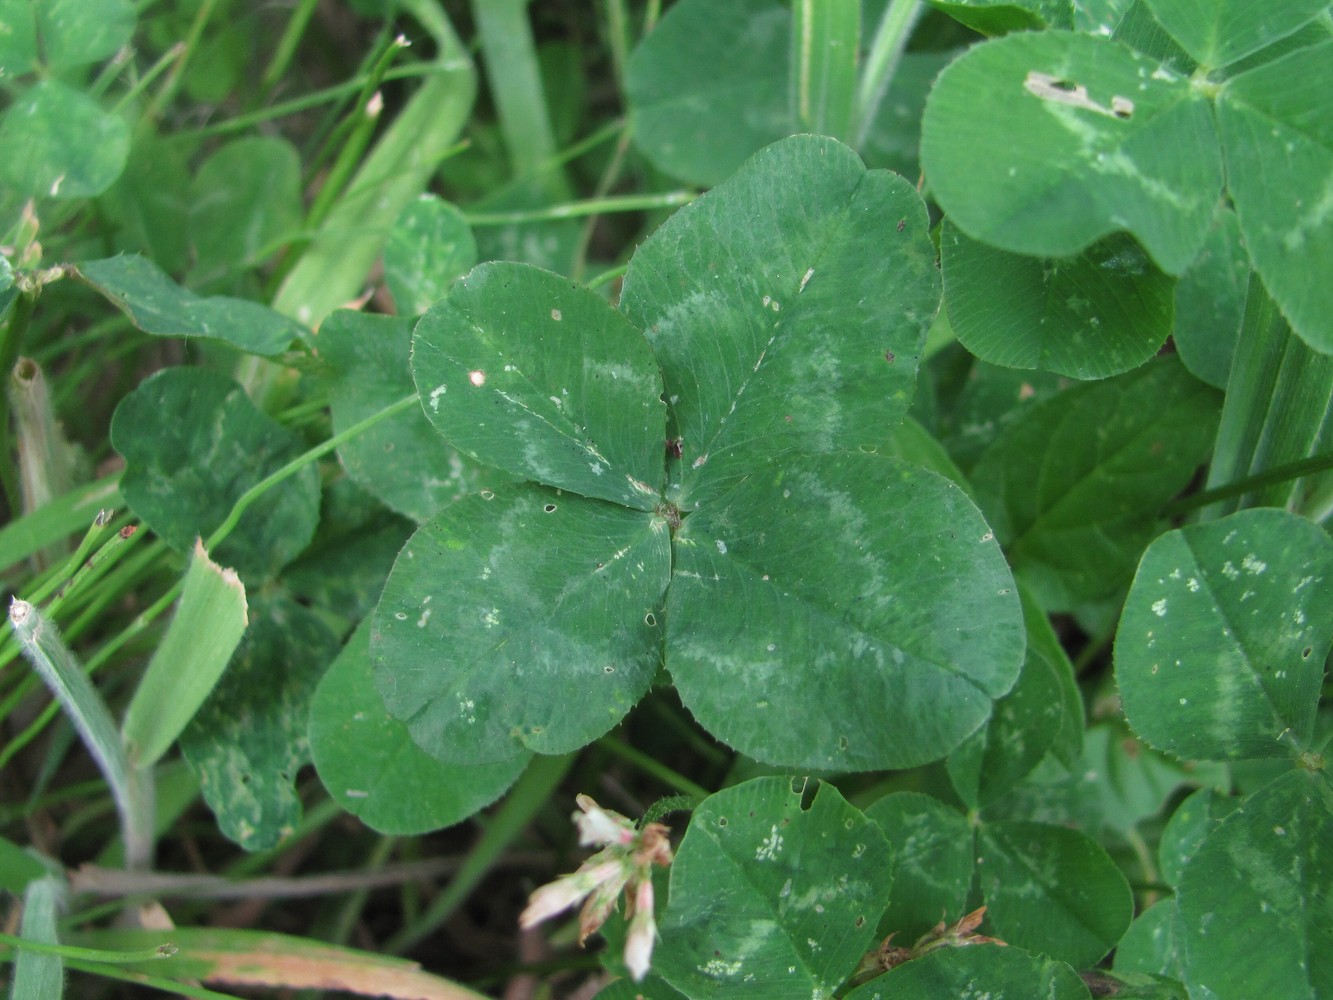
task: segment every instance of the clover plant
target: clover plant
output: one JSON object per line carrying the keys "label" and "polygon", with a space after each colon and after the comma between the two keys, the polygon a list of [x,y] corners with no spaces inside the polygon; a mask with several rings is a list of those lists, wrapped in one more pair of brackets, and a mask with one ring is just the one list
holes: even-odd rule
{"label": "clover plant", "polygon": [[[301,5],[261,76],[163,60],[142,76],[117,72],[186,24],[202,46],[212,6],[190,22],[181,3],[139,24],[133,4],[0,2],[3,359],[14,366],[3,486],[14,521],[0,532],[16,645],[36,669],[102,772],[129,877],[148,878],[173,817],[201,796],[226,841],[276,857],[321,823],[382,835],[368,862],[466,821],[483,831],[445,889],[367,952],[267,932],[98,926],[61,854],[0,840],[0,876],[25,905],[18,936],[3,936],[14,998],[59,995],[66,969],[141,980],[192,997],[195,981],[477,997],[388,953],[422,949],[520,837],[561,851],[519,918],[534,879],[506,881],[513,934],[582,904],[575,938],[607,940],[571,965],[610,972],[599,998],[932,998],[1310,1000],[1333,992],[1333,811],[1325,679],[1333,628],[1333,10],[1326,0],[742,0],[598,5],[595,16],[625,119],[578,143],[579,75],[568,47],[537,48],[522,0],[473,0],[471,40],[435,0],[353,6],[383,27],[344,117],[304,146],[239,125],[173,136],[161,108],[232,90],[267,108],[315,5]],[[110,441],[117,468],[95,481],[54,420],[69,422],[77,348],[54,348],[71,316],[116,328],[141,364],[94,373],[88,441]],[[405,26],[434,45],[412,65],[423,80],[374,127]],[[10,767],[56,711],[28,723],[29,678],[11,669],[0,694],[19,736],[0,759]],[[633,210],[609,251],[576,219]],[[241,61],[245,39],[215,22],[212,43]],[[579,158],[616,137],[590,185]],[[492,101],[475,108],[478,55]],[[180,597],[170,629],[153,622]]]}

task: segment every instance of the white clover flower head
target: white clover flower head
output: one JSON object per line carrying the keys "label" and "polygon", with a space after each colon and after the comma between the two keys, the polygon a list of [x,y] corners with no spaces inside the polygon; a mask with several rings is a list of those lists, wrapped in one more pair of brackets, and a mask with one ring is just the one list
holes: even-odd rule
{"label": "white clover flower head", "polygon": [[639,830],[629,818],[603,808],[587,795],[577,796],[580,811],[572,816],[579,829],[581,846],[606,845],[575,871],[535,890],[518,921],[525,930],[585,900],[579,916],[579,944],[601,927],[610,915],[622,890],[626,893],[626,917],[630,924],[623,957],[635,981],[640,981],[647,973],[656,936],[651,870],[654,865],[669,866],[673,857],[668,837],[669,829],[660,823],[649,823]]}
{"label": "white clover flower head", "polygon": [[575,799],[581,811],[572,815],[580,833],[579,846],[594,846],[618,844],[623,846],[632,842],[638,835],[633,822],[621,814],[601,808],[590,796],[581,794]]}
{"label": "white clover flower head", "polygon": [[649,970],[651,955],[656,940],[656,928],[654,916],[654,894],[651,878],[646,878],[636,884],[635,890],[627,909],[632,911],[629,916],[629,927],[624,950],[624,960],[635,982],[642,981]]}

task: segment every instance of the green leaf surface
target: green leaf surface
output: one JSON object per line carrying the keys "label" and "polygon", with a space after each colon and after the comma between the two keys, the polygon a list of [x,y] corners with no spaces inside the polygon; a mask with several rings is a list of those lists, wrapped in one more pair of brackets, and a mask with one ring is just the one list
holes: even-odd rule
{"label": "green leaf surface", "polygon": [[1078,974],[1066,964],[1032,955],[1016,947],[975,946],[963,948],[940,948],[905,964],[847,994],[845,1000],[951,1000],[974,997],[992,1000],[1089,1000],[1090,994]]}
{"label": "green leaf surface", "polygon": [[182,595],[166,633],[158,645],[126,711],[121,733],[132,764],[141,769],[149,768],[167,751],[217,683],[248,625],[245,588],[234,572],[211,561],[201,542],[197,541],[185,578]]}
{"label": "green leaf surface", "polygon": [[407,837],[456,824],[497,799],[515,781],[529,759],[522,754],[502,763],[467,766],[446,765],[424,753],[412,740],[405,725],[389,716],[376,690],[369,652],[370,622],[367,618],[328,669],[315,692],[311,706],[309,732],[311,755],[322,782],[342,807],[382,834]]}
{"label": "green leaf surface", "polygon": [[550,272],[519,263],[482,264],[455,285],[449,297],[428,311],[415,328],[411,369],[428,418],[451,445],[480,463],[586,496],[615,501],[645,511],[659,503],[664,464],[665,417],[661,377],[647,341],[598,295]]}
{"label": "green leaf surface", "polygon": [[1098,968],[1082,974],[1085,984],[1092,990],[1096,990],[1098,995],[1113,996],[1119,1000],[1191,1000],[1187,988],[1174,978],[1136,971],[1121,971],[1109,972]]}
{"label": "green leaf surface", "polygon": [[[67,886],[64,878],[53,874],[30,882],[24,891],[20,933],[23,939],[45,945],[59,945],[57,919],[67,897]],[[64,995],[64,970],[62,958],[57,954],[21,949],[14,959],[14,969],[8,996],[12,1000],[60,1000]]]}
{"label": "green leaf surface", "polygon": [[301,802],[294,787],[299,769],[310,761],[307,729],[311,698],[324,668],[338,652],[338,640],[314,613],[283,597],[251,603],[251,625],[222,679],[181,736],[180,743],[186,761],[198,777],[204,798],[214,813],[221,832],[250,852],[271,847],[293,831],[301,816]]}
{"label": "green leaf surface", "polygon": [[1333,950],[1328,945],[1333,919],[1333,795],[1326,774],[1301,770],[1288,773],[1252,795],[1209,834],[1185,870],[1178,891],[1187,981],[1192,993],[1206,989],[1219,1000],[1265,997],[1274,1000],[1309,1000],[1333,994]]}
{"label": "green leaf surface", "polygon": [[[386,419],[343,443],[338,450],[339,458],[353,480],[391,508],[421,523],[447,504],[471,492],[508,481],[508,477],[491,468],[481,467],[445,443],[418,406]],[[409,319],[372,315],[350,310],[338,310],[322,324],[315,340],[319,355],[333,369],[329,390],[334,432],[341,433],[414,392],[409,365],[411,330]]]}
{"label": "green leaf surface", "polygon": [[669,499],[687,508],[718,496],[759,463],[790,453],[876,448],[908,408],[925,333],[937,309],[939,288],[924,206],[910,183],[885,171],[867,171],[852,151],[826,137],[796,136],[762,150],[728,181],[677,213],[637,249],[626,275],[620,306],[646,334],[661,364],[675,437],[681,438],[683,453]]}
{"label": "green leaf surface", "polygon": [[940,430],[940,436],[955,461],[965,470],[970,470],[1003,430],[1018,419],[1027,410],[1051,398],[1071,384],[1067,378],[1043,371],[1010,369],[975,361],[967,372],[966,380]]}
{"label": "green leaf surface", "polygon": [[1058,31],[1011,34],[971,49],[941,74],[928,101],[922,128],[922,163],[933,194],[956,225],[972,238],[1015,253],[1046,257],[1072,257],[1111,232],[1127,231],[1139,241],[1161,270],[1178,276],[1196,256],[1206,236],[1223,181],[1209,102],[1182,77],[1110,39]]}
{"label": "green leaf surface", "polygon": [[178,927],[168,931],[131,928],[111,928],[80,932],[75,939],[80,943],[106,949],[146,951],[160,946],[168,937],[176,953],[131,967],[136,974],[169,977],[179,985],[178,995],[228,1000],[233,994],[213,992],[185,992],[189,984],[201,981],[227,988],[236,986],[251,994],[334,989],[347,994],[426,1000],[484,1000],[483,996],[463,986],[421,970],[419,962],[338,946],[314,939],[245,928],[215,927]]}
{"label": "green leaf surface", "polygon": [[432,756],[458,765],[506,761],[529,750],[550,754],[576,750],[609,730],[642,697],[661,661],[661,603],[671,565],[667,524],[661,517],[536,486],[519,485],[470,496],[446,508],[420,528],[400,553],[375,614],[371,646],[378,688],[391,715],[405,722],[413,740]]}
{"label": "green leaf surface", "polygon": [[1213,788],[1202,788],[1195,791],[1176,808],[1162,833],[1158,850],[1161,877],[1169,885],[1178,886],[1184,870],[1212,829],[1239,805],[1240,801]]}
{"label": "green leaf surface", "polygon": [[979,504],[1006,548],[1011,564],[1047,611],[1066,610],[1083,601],[1108,596],[1127,583],[1144,546],[1159,531],[1158,509],[1188,483],[1211,446],[1219,412],[1217,393],[1188,375],[1177,361],[1165,357],[1112,380],[1076,387],[1032,408],[1005,430],[971,470]]}
{"label": "green leaf surface", "polygon": [[83,92],[54,79],[46,79],[25,90],[0,117],[0,147],[7,153],[0,161],[0,186],[10,186],[20,197],[85,198],[101,194],[120,176],[128,155],[130,140],[129,128],[121,117],[104,112],[96,101]]}
{"label": "green leaf surface", "polygon": [[1093,965],[1114,947],[1129,926],[1133,915],[1133,897],[1126,879],[1103,848],[1085,834],[1067,827],[1033,822],[1015,821],[983,825],[979,831],[977,869],[993,933],[1010,944],[1045,954],[1079,968]]}
{"label": "green leaf surface", "polygon": [[1010,689],[1021,667],[1024,639],[1018,596],[992,533],[961,489],[936,474],[879,456],[854,453],[794,457],[754,473],[729,494],[689,515],[675,537],[673,576],[667,604],[667,663],[684,703],[711,733],[751,757],[780,766],[865,770],[914,766],[946,755],[988,717],[992,701]]}
{"label": "green leaf surface", "polygon": [[597,993],[594,1000],[689,1000],[686,996],[680,993],[656,976],[650,974],[643,982],[637,983],[629,978],[621,978],[614,981]]}
{"label": "green leaf surface", "polygon": [[92,63],[112,55],[130,42],[136,22],[136,10],[132,0],[40,0],[32,5],[36,25],[41,38],[43,61],[50,70],[65,70]]}
{"label": "green leaf surface", "polygon": [[865,815],[877,823],[894,849],[892,891],[876,935],[879,940],[892,934],[897,946],[909,946],[941,921],[952,924],[965,914],[973,868],[973,834],[965,815],[928,794],[901,792],[882,797],[865,810]]}
{"label": "green leaf surface", "polygon": [[1299,336],[1319,352],[1333,353],[1333,284],[1324,279],[1328,269],[1318,263],[1333,260],[1333,211],[1328,210],[1333,172],[1333,105],[1326,97],[1333,85],[1333,41],[1299,50],[1229,80],[1218,96],[1217,117],[1226,163],[1228,189],[1236,209],[1245,245],[1267,288]]}
{"label": "green leaf surface", "polygon": [[48,870],[39,857],[6,838],[0,838],[0,888],[16,896],[21,896],[28,884],[48,874]]}
{"label": "green leaf surface", "polygon": [[1112,38],[1157,61],[1182,76],[1190,76],[1197,68],[1197,64],[1166,31],[1157,20],[1144,0],[1119,0],[1125,8],[1122,15],[1106,26],[1111,30]]}
{"label": "green leaf surface", "polygon": [[1069,0],[930,0],[931,6],[947,14],[953,19],[983,35],[994,36],[1016,31],[1026,31],[1047,28],[1073,28],[1073,6]]}
{"label": "green leaf surface", "polygon": [[848,142],[856,94],[861,25],[861,4],[802,3],[793,5],[790,92],[797,131],[832,136]]}
{"label": "green leaf surface", "polygon": [[303,221],[301,164],[297,150],[288,141],[275,137],[244,137],[227,143],[210,156],[196,171],[190,194],[189,226],[196,257],[195,279],[202,282],[223,277],[235,270],[256,266],[299,232]]}
{"label": "green leaf surface", "polygon": [[661,171],[700,186],[717,185],[757,149],[792,132],[788,96],[788,63],[792,15],[787,5],[773,0],[731,0],[723,5],[711,0],[682,0],[671,7],[635,50],[628,64],[626,86],[634,118],[634,143]]}
{"label": "green leaf surface", "polygon": [[[127,504],[177,551],[190,552],[196,540],[220,525],[243,493],[302,452],[301,442],[291,432],[257,409],[233,380],[207,369],[178,367],[165,370],[148,378],[118,406],[111,423],[111,442],[127,463],[120,485]],[[231,566],[251,584],[271,575],[307,547],[320,517],[318,478],[313,464],[266,492],[243,515],[236,530],[211,554],[219,564]]]}
{"label": "green leaf surface", "polygon": [[1250,276],[1250,261],[1242,244],[1238,220],[1233,211],[1219,211],[1201,252],[1176,285],[1173,341],[1183,363],[1195,377],[1219,389],[1225,389],[1243,317]]}
{"label": "green leaf surface", "polygon": [[687,996],[725,995],[780,1000],[830,995],[853,970],[870,944],[890,890],[891,848],[878,827],[843,799],[834,786],[820,783],[808,805],[802,804],[806,780],[772,777],[755,779],[712,795],[695,810],[671,870],[670,904],[661,922],[662,943],[654,959],[655,971]]}
{"label": "green leaf surface", "polygon": [[1135,836],[1133,827],[1161,812],[1164,803],[1183,785],[1228,786],[1230,779],[1227,769],[1219,765],[1182,764],[1154,751],[1133,738],[1122,724],[1102,723],[1087,729],[1081,755],[1067,765],[1049,755],[1021,786],[985,808],[986,819],[1030,819],[1047,823],[1072,825],[1103,842]]}
{"label": "green leaf surface", "polygon": [[1046,259],[1010,253],[971,239],[946,218],[940,237],[946,308],[958,339],[977,357],[994,364],[1020,368],[1038,368],[1081,379],[1099,379],[1137,367],[1155,355],[1172,330],[1172,279],[1157,269],[1131,237],[1112,233],[1071,258]]}
{"label": "green leaf surface", "polygon": [[0,66],[4,67],[6,77],[16,77],[29,71],[37,65],[39,51],[37,42],[34,5],[31,0],[0,0],[0,22],[6,30],[0,31]]}
{"label": "green leaf surface", "polygon": [[126,254],[104,259],[82,262],[78,266],[80,276],[122,310],[139,329],[154,335],[172,337],[208,337],[223,340],[246,352],[269,356],[279,354],[304,332],[300,325],[257,302],[223,296],[201,297],[177,284],[151,261],[137,254]]}
{"label": "green leaf surface", "polygon": [[1065,732],[1082,736],[1083,714],[1072,667],[1046,617],[1031,599],[1023,600],[1023,611],[1028,634],[1027,653],[1020,676],[1012,689],[996,702],[990,719],[947,758],[947,770],[957,793],[970,807],[977,808],[998,799],[1025,778]]}
{"label": "green leaf surface", "polygon": [[477,246],[471,230],[457,207],[431,194],[423,194],[405,208],[392,227],[383,255],[385,281],[393,297],[398,316],[413,316],[423,313],[433,304],[446,296],[451,285],[477,262]]}
{"label": "green leaf surface", "polygon": [[1310,749],[1325,660],[1333,640],[1333,543],[1319,527],[1288,512],[1262,507],[1168,532],[1148,547],[1127,598],[1116,640],[1116,675],[1126,717],[1142,738],[1157,748],[1183,758],[1222,760],[1293,756]]}
{"label": "green leaf surface", "polygon": [[1159,22],[1196,62],[1210,70],[1227,66],[1295,31],[1327,9],[1328,0],[1273,0],[1257,4],[1249,0],[1143,0]]}
{"label": "green leaf surface", "polygon": [[1174,898],[1167,898],[1158,901],[1138,916],[1117,946],[1114,966],[1118,973],[1146,973],[1171,977],[1177,980],[1183,978],[1182,956],[1180,952],[1180,927],[1178,907]]}
{"label": "green leaf surface", "polygon": [[114,248],[119,251],[142,254],[168,273],[185,273],[191,261],[190,229],[189,223],[192,146],[149,132],[145,127],[135,137],[124,172],[99,201],[98,207],[115,227]]}

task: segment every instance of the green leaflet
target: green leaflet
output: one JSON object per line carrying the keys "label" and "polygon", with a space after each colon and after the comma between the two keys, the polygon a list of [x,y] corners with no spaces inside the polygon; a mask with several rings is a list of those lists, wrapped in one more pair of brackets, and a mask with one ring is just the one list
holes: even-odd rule
{"label": "green leaflet", "polygon": [[[607,732],[639,698],[663,658],[690,710],[718,737],[760,759],[792,765],[866,769],[936,760],[978,727],[1018,674],[1025,639],[1012,578],[984,521],[961,490],[934,474],[882,456],[910,398],[917,358],[939,292],[921,201],[903,180],[865,167],[833,140],[803,135],[772,146],[644,242],[629,267],[620,313],[565,279],[521,264],[479,266],[423,317],[414,335],[413,368],[425,412],[446,439],[474,458],[544,484],[487,489],[442,509],[401,552],[376,614],[372,648],[377,684],[391,713],[429,754],[456,763],[504,761],[527,750],[566,753]],[[846,691],[849,714],[827,692]]]}
{"label": "green leaflet", "polygon": [[658,974],[687,996],[725,995],[763,1000],[807,1000],[813,995],[829,995],[852,971],[871,942],[889,894],[892,848],[877,826],[844,800],[833,785],[819,784],[810,803],[805,806],[806,780],[773,777],[756,779],[716,793],[696,807],[671,869],[671,904],[661,922],[663,941],[653,961]]}
{"label": "green leaflet", "polygon": [[1081,601],[1108,596],[1127,583],[1141,550],[1159,531],[1158,509],[1186,485],[1211,446],[1217,419],[1217,393],[1190,377],[1175,359],[1162,358],[1117,378],[1073,388],[1033,407],[1006,428],[984,454],[971,473],[980,506],[1003,543],[1012,566],[1047,611],[1067,610]]}
{"label": "green leaflet", "polygon": [[1246,0],[1143,0],[1158,21],[1196,62],[1209,69],[1224,67],[1297,30],[1328,7],[1327,0],[1275,0],[1257,5]]}
{"label": "green leaflet", "polygon": [[369,653],[370,619],[364,621],[322,678],[311,702],[309,736],[312,759],[325,786],[342,807],[379,832],[399,836],[435,830],[461,821],[504,794],[528,762],[524,754],[498,764],[457,767],[442,763],[415,746],[404,724],[392,718],[378,703]]}
{"label": "green leaflet", "polygon": [[1327,262],[1333,259],[1333,215],[1327,208],[1329,178],[1333,173],[1333,109],[1325,97],[1333,83],[1333,40],[1292,53],[1233,78],[1221,90],[1216,108],[1226,166],[1228,188],[1235,204],[1244,243],[1258,273],[1298,335],[1319,352],[1333,353],[1333,284],[1325,280]]}
{"label": "green leaflet", "polygon": [[[492,468],[480,467],[446,444],[419,407],[386,419],[344,443],[338,450],[339,458],[353,480],[392,509],[421,523],[445,505],[479,489],[509,480]],[[412,341],[409,319],[370,315],[350,310],[337,310],[322,324],[315,340],[321,358],[333,369],[329,390],[334,432],[339,433],[393,404],[415,390],[407,366]]]}
{"label": "green leaflet", "polygon": [[946,219],[941,235],[942,263],[948,316],[960,341],[977,357],[994,364],[1020,368],[1038,368],[1081,379],[1103,378],[1139,366],[1156,354],[1172,330],[1172,280],[1157,269],[1133,240],[1123,234],[1108,235],[1071,258],[1045,259],[1005,252],[969,238]]}
{"label": "green leaflet", "polygon": [[278,355],[305,332],[300,325],[257,302],[224,296],[201,297],[177,284],[150,260],[135,253],[82,263],[78,265],[78,275],[121,309],[138,328],[153,335],[168,337],[208,337],[226,341],[242,351],[263,355]]}
{"label": "green leaflet", "polygon": [[1013,821],[984,824],[978,835],[978,877],[987,905],[987,916],[996,935],[1012,945],[1048,955],[1079,968],[1091,966],[1112,949],[1129,926],[1133,915],[1133,899],[1127,880],[1102,846],[1080,831],[1051,824]]}
{"label": "green leaflet", "polygon": [[787,766],[863,770],[913,766],[946,754],[988,717],[993,700],[1009,690],[1020,668],[1025,639],[1016,591],[992,533],[961,489],[939,476],[881,456],[854,454],[791,458],[756,472],[725,497],[689,515],[677,536],[667,608],[667,663],[682,698],[705,727],[750,756]]}
{"label": "green leaflet", "polygon": [[303,811],[295,787],[298,771],[310,758],[307,728],[311,697],[325,667],[337,652],[337,639],[314,613],[286,598],[251,602],[251,624],[224,676],[179,738],[184,757],[199,779],[204,798],[216,816],[220,830],[250,852],[271,847],[293,831]]}
{"label": "green leaflet", "polygon": [[765,460],[788,454],[877,448],[908,408],[926,330],[937,310],[939,285],[924,207],[909,183],[884,171],[868,171],[849,149],[829,139],[799,137],[767,147],[710,195],[677,212],[637,250],[626,276],[620,307],[647,335],[663,372],[673,435],[681,440],[682,456],[667,499],[690,508],[716,497]]}
{"label": "green leaflet", "polygon": [[991,1000],[1031,1000],[1034,996],[1047,1000],[1089,1000],[1090,994],[1077,972],[1064,963],[1039,957],[1014,947],[974,946],[965,948],[942,948],[901,966],[847,994],[846,1000],[921,1000],[925,998],[950,998],[982,995]]}
{"label": "green leaflet", "polygon": [[405,207],[391,230],[384,251],[385,280],[393,297],[398,315],[406,317],[420,314],[445,295],[454,281],[477,263],[477,246],[471,230],[457,208],[433,195],[423,194]]}
{"label": "green leaflet", "polygon": [[1209,832],[1182,874],[1178,892],[1185,975],[1192,994],[1205,989],[1222,1000],[1263,996],[1281,1000],[1312,1000],[1333,991],[1333,954],[1326,946],[1333,895],[1333,796],[1326,773],[1296,769],[1259,790]]}
{"label": "green leaflet", "polygon": [[1165,533],[1146,550],[1125,605],[1116,639],[1116,674],[1126,716],[1136,731],[1151,745],[1185,759],[1225,760],[1294,756],[1310,749],[1325,660],[1333,639],[1333,595],[1326,583],[1333,575],[1333,544],[1319,527],[1284,511],[1263,507]]}
{"label": "green leaflet", "polygon": [[554,274],[523,264],[498,263],[481,265],[460,281],[451,295],[427,312],[415,329],[412,352],[413,375],[427,415],[445,439],[474,460],[556,487],[650,511],[658,501],[662,478],[664,438],[661,375],[641,334],[596,294]]}
{"label": "green leaflet", "polygon": [[922,163],[936,197],[957,226],[972,238],[1015,253],[1054,257],[1072,256],[1113,231],[1126,230],[1136,237],[1163,272],[1179,275],[1197,255],[1208,230],[1222,183],[1221,163],[1209,102],[1182,77],[1114,42],[1087,35],[1052,31],[1014,34],[971,49],[941,74],[928,100],[922,128]]}
{"label": "green leaflet", "polygon": [[[300,454],[300,439],[254,406],[235,381],[208,369],[179,367],[164,370],[147,379],[118,406],[111,425],[111,441],[128,463],[120,487],[132,510],[179,551],[190,551],[197,536],[206,536],[223,522],[240,496],[253,485]],[[317,471],[310,465],[266,493],[244,514],[236,531],[211,555],[219,564],[231,566],[250,584],[270,576],[306,548],[320,516]]]}
{"label": "green leaflet", "polygon": [[965,914],[975,857],[973,833],[964,814],[930,795],[914,792],[901,792],[884,796],[865,809],[866,816],[876,822],[894,848],[892,891],[876,937],[881,940],[891,934],[898,946],[909,946],[942,920],[951,925]]}
{"label": "green leaflet", "polygon": [[391,715],[405,722],[415,742],[436,758],[458,764],[500,763],[531,750],[552,755],[577,749],[612,728],[646,691],[661,658],[662,629],[661,601],[671,566],[667,523],[658,516],[533,485],[519,485],[475,494],[451,505],[421,527],[400,553],[375,613],[372,647],[377,686]]}

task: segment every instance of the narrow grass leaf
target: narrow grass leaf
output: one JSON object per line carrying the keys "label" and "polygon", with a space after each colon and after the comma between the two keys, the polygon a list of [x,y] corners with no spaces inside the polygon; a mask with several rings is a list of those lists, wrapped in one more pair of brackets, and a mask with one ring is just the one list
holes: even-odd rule
{"label": "narrow grass leaf", "polygon": [[172,621],[136,689],[123,721],[122,734],[132,763],[140,769],[151,767],[171,746],[217,683],[248,624],[245,588],[235,573],[212,562],[198,541],[185,578],[183,592]]}
{"label": "narrow grass leaf", "polygon": [[[64,975],[63,963],[59,955],[20,948],[14,960],[14,971],[9,994],[10,1000],[59,1000],[63,997]],[[23,910],[20,932],[23,938],[48,945],[58,945],[57,915],[65,893],[64,880],[58,876],[50,875],[30,882],[23,895]]]}
{"label": "narrow grass leaf", "polygon": [[132,811],[131,769],[120,735],[104,702],[91,683],[82,666],[61,639],[54,623],[47,620],[34,605],[14,597],[9,608],[9,621],[23,653],[59,702],[96,762],[123,817]]}
{"label": "narrow grass leaf", "polygon": [[[176,928],[169,937],[178,950],[173,956],[142,965],[140,972],[180,980],[194,980],[222,986],[330,990],[400,1000],[484,1000],[482,995],[458,984],[422,971],[417,962],[328,944],[299,937],[254,930],[202,928]],[[114,929],[82,932],[74,938],[83,945],[127,951],[161,944],[161,931]]]}

